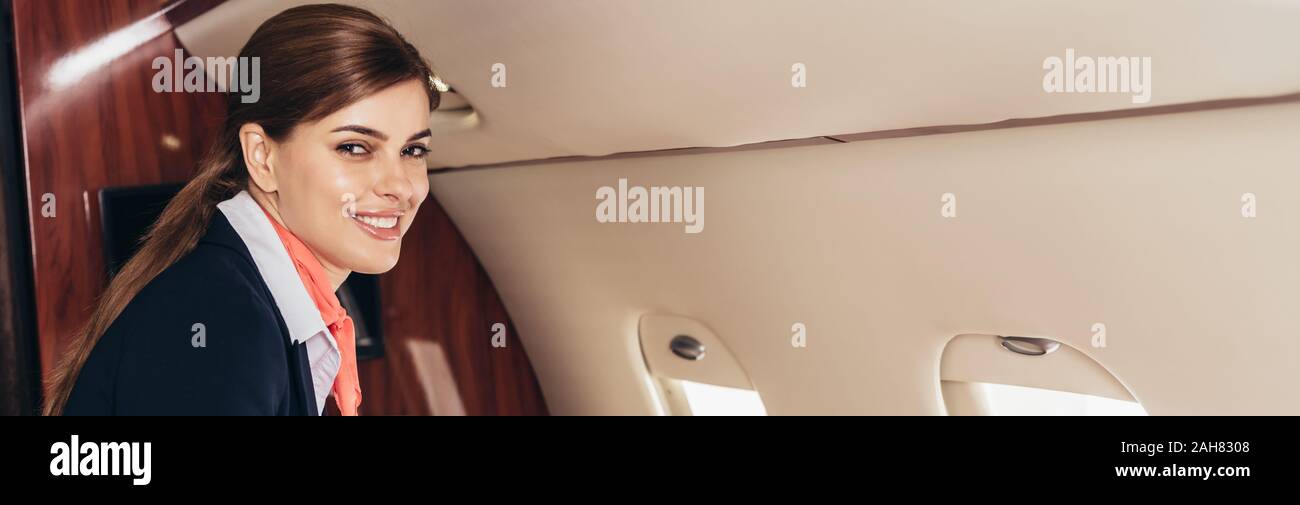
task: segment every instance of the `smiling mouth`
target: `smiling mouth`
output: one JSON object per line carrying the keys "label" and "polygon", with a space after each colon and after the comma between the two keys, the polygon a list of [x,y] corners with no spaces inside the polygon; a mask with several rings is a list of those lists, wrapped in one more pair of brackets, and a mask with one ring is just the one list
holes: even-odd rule
{"label": "smiling mouth", "polygon": [[373,238],[390,241],[400,239],[401,232],[398,226],[402,213],[398,211],[391,211],[369,212],[358,211],[351,218],[354,223]]}

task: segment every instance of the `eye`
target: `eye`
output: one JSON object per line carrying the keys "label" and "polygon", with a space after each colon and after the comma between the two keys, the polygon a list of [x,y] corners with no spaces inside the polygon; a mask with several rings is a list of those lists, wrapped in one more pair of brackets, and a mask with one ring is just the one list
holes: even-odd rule
{"label": "eye", "polygon": [[355,143],[344,143],[336,147],[336,152],[337,152],[347,157],[360,157],[370,153],[365,146]]}
{"label": "eye", "polygon": [[415,159],[422,159],[431,151],[426,147],[422,145],[411,145],[404,149],[402,153],[402,157],[407,157]]}

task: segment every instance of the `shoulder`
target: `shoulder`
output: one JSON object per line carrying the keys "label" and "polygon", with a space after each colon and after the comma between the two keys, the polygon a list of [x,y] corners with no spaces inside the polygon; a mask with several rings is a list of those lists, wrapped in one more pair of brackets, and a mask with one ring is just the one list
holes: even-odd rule
{"label": "shoulder", "polygon": [[103,345],[108,362],[114,360],[117,413],[145,414],[160,413],[273,413],[281,405],[288,388],[287,356],[289,344],[275,305],[261,278],[248,259],[236,251],[203,242],[190,253],[155,278],[141,290],[103,336],[95,352]]}
{"label": "shoulder", "polygon": [[266,349],[274,349],[282,345],[281,325],[274,302],[255,266],[239,252],[217,245],[202,242],[192,251],[149,282],[133,299],[110,329],[125,332],[132,339],[155,342],[160,339],[171,339],[179,329],[183,334],[204,333],[211,336],[215,331],[226,339]]}
{"label": "shoulder", "polygon": [[200,244],[195,249],[152,279],[135,295],[114,323],[113,327],[126,326],[151,329],[159,324],[172,320],[191,319],[198,323],[202,320],[236,318],[259,323],[259,327],[277,328],[274,303],[255,267],[235,251],[208,244]]}

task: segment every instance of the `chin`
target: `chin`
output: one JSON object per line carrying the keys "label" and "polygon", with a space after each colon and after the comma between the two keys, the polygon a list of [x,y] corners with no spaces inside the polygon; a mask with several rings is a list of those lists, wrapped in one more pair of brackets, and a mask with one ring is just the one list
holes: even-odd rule
{"label": "chin", "polygon": [[373,258],[363,262],[359,262],[350,269],[352,272],[364,274],[382,274],[387,272],[396,266],[398,259],[397,255],[390,258]]}

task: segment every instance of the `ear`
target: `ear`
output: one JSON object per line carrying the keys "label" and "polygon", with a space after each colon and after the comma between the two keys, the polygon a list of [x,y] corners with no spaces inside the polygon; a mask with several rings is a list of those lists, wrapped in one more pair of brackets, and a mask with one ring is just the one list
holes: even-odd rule
{"label": "ear", "polygon": [[277,175],[272,162],[274,150],[274,141],[267,136],[261,126],[254,123],[246,123],[239,129],[239,137],[245,164],[249,173],[251,181],[264,193],[275,193],[278,187]]}

